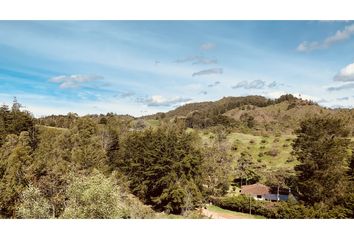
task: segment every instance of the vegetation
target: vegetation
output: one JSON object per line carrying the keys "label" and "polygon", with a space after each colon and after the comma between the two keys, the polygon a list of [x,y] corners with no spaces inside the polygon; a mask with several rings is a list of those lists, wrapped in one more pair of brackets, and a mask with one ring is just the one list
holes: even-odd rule
{"label": "vegetation", "polygon": [[348,177],[347,173],[349,160],[350,156],[348,152],[350,141],[346,136],[348,136],[348,132],[342,119],[330,117],[322,118],[316,117],[303,121],[300,128],[296,131],[297,137],[293,145],[294,154],[300,163],[294,168],[297,172],[297,187],[299,198],[308,204],[320,203],[321,202],[332,204],[345,194],[348,187]]}
{"label": "vegetation", "polygon": [[[139,118],[124,115],[108,114],[80,116],[74,113],[64,115],[35,118],[14,99],[12,107],[3,105],[0,110],[0,215],[7,218],[202,218],[201,209],[210,201],[223,209],[258,215],[268,218],[354,218],[354,144],[353,140],[354,110],[325,109],[312,102],[299,99],[291,95],[285,95],[274,101],[258,96],[224,98],[215,102],[187,104],[172,111]],[[283,202],[256,201],[238,193],[241,186],[259,182],[278,189],[290,188],[294,199]]]}
{"label": "vegetation", "polygon": [[212,198],[213,203],[218,206],[222,208],[234,211],[246,213],[250,213],[257,215],[263,216],[267,218],[287,219],[320,218],[324,219],[333,218],[351,218],[351,212],[347,208],[340,206],[330,206],[321,204],[317,204],[313,206],[304,206],[303,204],[287,202],[272,203],[270,202],[254,200],[253,198],[248,197],[244,195],[239,196],[226,197],[218,198]]}
{"label": "vegetation", "polygon": [[117,167],[126,175],[130,182],[130,187],[131,191],[146,203],[153,205],[156,210],[161,210],[173,213],[180,213],[184,211],[192,209],[200,203],[202,196],[201,181],[202,173],[201,169],[202,163],[202,155],[200,150],[193,146],[194,142],[197,141],[194,134],[186,132],[182,129],[173,128],[168,126],[164,126],[156,130],[150,129],[140,132],[132,132],[128,134],[122,143],[121,159],[118,160]]}

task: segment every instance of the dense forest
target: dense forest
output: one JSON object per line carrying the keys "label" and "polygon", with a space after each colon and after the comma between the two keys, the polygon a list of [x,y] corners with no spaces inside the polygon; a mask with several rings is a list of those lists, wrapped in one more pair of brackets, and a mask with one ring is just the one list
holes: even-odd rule
{"label": "dense forest", "polygon": [[[136,118],[128,115],[107,114],[79,116],[74,113],[36,118],[29,112],[24,110],[15,98],[11,107],[4,105],[0,107],[0,217],[7,218],[204,218],[201,209],[211,203],[225,209],[254,214],[270,218],[354,218],[354,110],[324,108],[311,101],[303,100],[289,94],[273,100],[259,96],[229,97],[213,102],[187,104],[169,112]],[[262,183],[272,187],[291,189],[292,198],[285,201],[258,201],[239,194],[241,186],[254,183]]]}

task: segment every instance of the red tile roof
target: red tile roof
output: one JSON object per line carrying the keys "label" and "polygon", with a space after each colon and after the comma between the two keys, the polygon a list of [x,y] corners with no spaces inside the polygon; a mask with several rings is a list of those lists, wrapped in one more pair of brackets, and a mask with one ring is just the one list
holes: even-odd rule
{"label": "red tile roof", "polygon": [[245,185],[241,187],[241,194],[245,194],[260,195],[270,194],[270,188],[268,186],[258,183],[250,185]]}

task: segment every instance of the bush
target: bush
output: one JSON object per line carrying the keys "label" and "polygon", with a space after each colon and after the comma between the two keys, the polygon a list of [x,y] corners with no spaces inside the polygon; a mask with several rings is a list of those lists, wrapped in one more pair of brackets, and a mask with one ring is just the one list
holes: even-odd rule
{"label": "bush", "polygon": [[252,138],[249,142],[251,144],[255,144],[255,142]]}
{"label": "bush", "polygon": [[113,178],[114,177],[108,178],[96,170],[89,176],[84,176],[74,177],[68,187],[66,194],[67,199],[66,206],[61,218],[90,219],[103,219],[126,218],[140,218],[151,217],[153,211],[148,207],[144,205],[131,195],[130,195],[118,186]]}
{"label": "bush", "polygon": [[237,145],[236,143],[232,145],[231,150],[233,151],[237,151],[238,149],[238,143]]}
{"label": "bush", "polygon": [[28,188],[23,191],[20,198],[20,202],[17,208],[16,215],[18,218],[31,219],[46,219],[51,217],[51,208],[49,202],[46,198],[44,198],[39,189],[36,188],[31,185]]}
{"label": "bush", "polygon": [[277,136],[277,138],[275,138],[273,142],[275,143],[280,142],[280,140]]}
{"label": "bush", "polygon": [[264,139],[262,139],[261,142],[261,144],[264,144],[268,142]]}
{"label": "bush", "polygon": [[260,215],[269,218],[289,219],[314,218],[322,218],[326,219],[331,218],[346,218],[350,217],[351,212],[349,209],[339,206],[330,207],[326,205],[320,204],[313,206],[305,206],[299,203],[279,202],[273,203],[271,202],[254,200],[253,198],[249,199],[249,197],[244,195],[240,195],[238,196],[227,197],[217,198],[211,198],[211,201],[216,205],[222,208],[226,209],[245,213],[249,213],[251,206],[251,213],[255,215]]}
{"label": "bush", "polygon": [[264,154],[274,157],[278,155],[279,154],[279,150],[275,149],[272,149],[268,151],[264,153]]}

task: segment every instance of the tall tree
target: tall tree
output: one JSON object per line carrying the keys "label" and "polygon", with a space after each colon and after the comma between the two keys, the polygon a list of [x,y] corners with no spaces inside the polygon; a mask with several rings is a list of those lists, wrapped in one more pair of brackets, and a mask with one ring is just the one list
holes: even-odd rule
{"label": "tall tree", "polygon": [[[7,152],[11,152],[9,156],[1,159],[3,168],[3,172],[0,181],[0,207],[2,212],[9,216],[14,216],[15,204],[19,197],[19,196],[28,184],[28,179],[27,172],[29,167],[32,162],[32,158],[31,154],[32,150],[30,146],[30,140],[28,132],[22,132],[18,138],[17,145],[11,150],[3,148],[10,147],[13,143],[9,142],[5,143],[2,149],[2,155]],[[10,141],[15,140],[12,136],[6,139]]]}
{"label": "tall tree", "polygon": [[70,170],[75,171],[75,167],[71,160],[71,153],[72,147],[71,134],[69,130],[65,129],[61,129],[41,127],[39,133],[38,145],[33,154],[33,163],[30,168],[31,183],[40,190],[44,197],[48,199],[51,206],[52,211],[56,217],[60,215],[64,208],[65,198],[65,191],[67,184],[67,174]]}
{"label": "tall tree", "polygon": [[308,204],[313,204],[319,202],[332,203],[345,194],[347,186],[348,157],[348,152],[350,140],[346,138],[348,132],[345,124],[342,119],[326,116],[328,117],[314,117],[306,120],[301,123],[300,128],[296,131],[297,137],[293,144],[293,152],[300,164],[296,166],[299,196],[301,200]]}
{"label": "tall tree", "polygon": [[247,185],[250,180],[256,182],[260,179],[260,177],[257,170],[259,167],[254,161],[251,154],[247,151],[243,151],[242,153],[241,151],[241,155],[237,162],[236,169],[236,177],[240,178],[240,185],[246,184]]}
{"label": "tall tree", "polygon": [[196,206],[201,199],[201,181],[202,169],[201,171],[202,156],[200,150],[196,147],[197,137],[194,133],[188,133],[183,129],[179,129],[173,126],[162,126],[155,130],[150,128],[144,131],[139,131],[131,132],[123,141],[120,149],[121,153],[121,157],[118,165],[118,169],[122,170],[127,176],[130,182],[130,186],[133,193],[140,197],[145,203],[152,204],[157,210],[163,210],[174,213],[180,213],[189,205]]}
{"label": "tall tree", "polygon": [[81,170],[85,170],[90,171],[95,168],[102,170],[105,168],[105,162],[107,161],[105,149],[103,148],[102,139],[97,135],[98,127],[96,123],[92,119],[88,118],[80,118],[73,129],[72,142],[73,142],[72,155],[71,157],[77,168]]}
{"label": "tall tree", "polygon": [[221,196],[226,193],[229,187],[232,174],[232,159],[227,152],[227,148],[224,143],[220,144],[217,139],[216,142],[210,147],[205,147],[203,154],[202,173],[203,171],[203,184],[205,191],[208,196],[212,195],[213,196]]}

